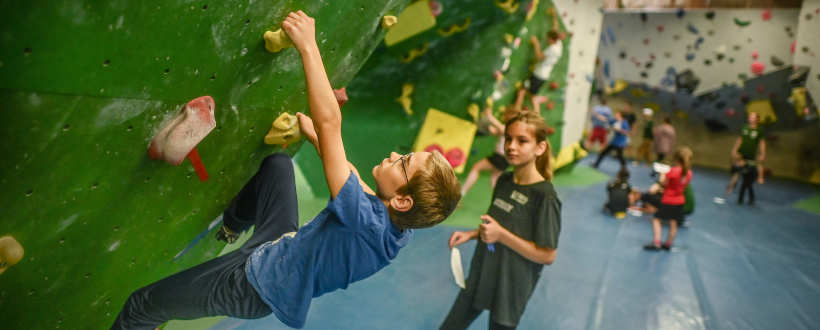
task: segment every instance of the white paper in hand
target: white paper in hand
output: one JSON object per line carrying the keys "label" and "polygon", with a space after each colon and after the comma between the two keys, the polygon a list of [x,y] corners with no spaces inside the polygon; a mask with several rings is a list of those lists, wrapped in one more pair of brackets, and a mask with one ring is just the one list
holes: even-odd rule
{"label": "white paper in hand", "polygon": [[657,163],[657,162],[653,164],[653,169],[657,172],[663,174],[670,172],[671,168],[671,166],[665,164],[659,163]]}
{"label": "white paper in hand", "polygon": [[466,288],[464,274],[462,265],[460,252],[458,248],[453,248],[451,251],[451,266],[452,270],[455,280],[456,284],[460,286],[462,289]]}

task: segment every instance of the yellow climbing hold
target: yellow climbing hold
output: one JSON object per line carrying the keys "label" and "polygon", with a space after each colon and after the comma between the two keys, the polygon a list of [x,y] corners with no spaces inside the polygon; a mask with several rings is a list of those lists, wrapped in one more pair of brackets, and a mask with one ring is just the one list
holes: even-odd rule
{"label": "yellow climbing hold", "polygon": [[384,36],[385,45],[389,47],[420,33],[436,26],[436,20],[431,11],[429,0],[421,0],[409,4],[399,16],[401,19]]}
{"label": "yellow climbing hold", "polygon": [[24,255],[24,250],[21,244],[17,240],[10,236],[0,237],[0,275],[8,268],[16,264],[21,261]]}
{"label": "yellow climbing hold", "polygon": [[504,1],[495,1],[494,4],[509,14],[514,14],[519,8],[519,3],[516,3],[515,0],[506,0]]}
{"label": "yellow climbing hold", "polygon": [[287,113],[283,113],[274,121],[270,130],[264,139],[264,142],[269,145],[284,145],[292,143],[299,140],[301,134],[297,116],[293,116]]}
{"label": "yellow climbing hold", "polygon": [[397,22],[397,17],[392,15],[388,15],[384,16],[381,23],[381,27],[384,29],[389,29],[393,27]]}
{"label": "yellow climbing hold", "polygon": [[294,46],[291,40],[287,34],[281,29],[274,32],[268,31],[263,35],[265,42],[265,46],[268,51],[273,52],[278,52],[283,49]]}
{"label": "yellow climbing hold", "polygon": [[674,112],[677,117],[683,120],[689,119],[688,118],[688,113],[685,112],[679,109],[675,109]]}
{"label": "yellow climbing hold", "polygon": [[609,87],[608,85],[604,87],[604,90],[607,95],[611,95],[617,93],[619,93],[626,89],[629,85],[627,82],[619,79],[617,79],[614,84],[613,87]]}
{"label": "yellow climbing hold", "polygon": [[494,101],[492,97],[493,96],[488,96],[486,100],[486,106],[489,108],[493,108],[494,106]]}
{"label": "yellow climbing hold", "polygon": [[465,31],[469,26],[471,22],[471,18],[469,16],[464,22],[464,23],[459,24],[457,23],[452,25],[446,29],[440,29],[440,28],[437,30],[440,35],[445,36],[449,36],[454,34],[457,33]]}
{"label": "yellow climbing hold", "polygon": [[747,115],[751,113],[757,113],[760,123],[767,124],[773,123],[777,121],[777,116],[775,113],[771,103],[769,99],[759,100],[750,102],[746,107]]}
{"label": "yellow climbing hold", "polygon": [[504,38],[506,43],[512,43],[514,41],[515,37],[511,34],[505,34]]}
{"label": "yellow climbing hold", "polygon": [[453,166],[454,173],[462,173],[465,167],[467,158],[475,136],[477,125],[469,121],[432,108],[429,108],[425,119],[414,143],[412,151],[416,152],[423,151],[434,145],[438,145],[443,155],[448,156],[458,153],[460,151],[463,158],[459,159],[453,164],[454,159],[447,158]]}
{"label": "yellow climbing hold", "polygon": [[517,90],[522,88],[523,87],[523,83],[521,81],[517,81],[514,85],[514,88]]}
{"label": "yellow climbing hold", "polygon": [[407,54],[399,58],[400,62],[408,63],[412,61],[416,58],[426,53],[429,49],[429,43],[425,41],[424,45],[415,48],[410,50]]}
{"label": "yellow climbing hold", "polygon": [[806,87],[797,87],[792,89],[791,94],[791,99],[797,114],[798,118],[803,119],[805,115],[804,110],[807,104],[806,99]]}
{"label": "yellow climbing hold", "polygon": [[407,115],[412,115],[413,113],[411,108],[412,104],[412,98],[410,97],[413,92],[414,88],[413,84],[407,83],[402,86],[402,95],[395,100],[400,103],[404,109]]}
{"label": "yellow climbing hold", "polygon": [[540,0],[533,0],[531,3],[531,4],[526,16],[525,21],[530,21],[535,13],[536,11]]}
{"label": "yellow climbing hold", "polygon": [[468,107],[467,111],[470,116],[472,117],[474,122],[477,122],[479,118],[480,109],[478,104],[474,103],[471,103]]}

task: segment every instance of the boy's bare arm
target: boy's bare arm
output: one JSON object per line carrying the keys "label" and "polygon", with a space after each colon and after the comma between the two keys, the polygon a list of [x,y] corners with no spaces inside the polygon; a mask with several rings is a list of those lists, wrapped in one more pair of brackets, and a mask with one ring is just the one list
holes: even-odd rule
{"label": "boy's bare arm", "polygon": [[306,80],[310,113],[314,121],[314,126],[318,139],[319,153],[322,160],[326,178],[331,195],[334,199],[344,185],[350,174],[341,134],[341,113],[327,76],[315,38],[315,20],[299,10],[295,13],[290,13],[281,26],[291,39],[295,47],[302,57]]}

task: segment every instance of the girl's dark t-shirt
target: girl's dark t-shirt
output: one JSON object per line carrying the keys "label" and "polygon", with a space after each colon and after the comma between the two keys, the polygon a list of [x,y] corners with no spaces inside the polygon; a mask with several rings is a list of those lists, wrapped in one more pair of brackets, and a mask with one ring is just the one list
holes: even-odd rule
{"label": "girl's dark t-shirt", "polygon": [[[516,326],[539,279],[543,265],[531,261],[500,243],[493,244],[495,252],[488,251],[487,244],[479,240],[471,264],[471,268],[466,284],[465,294],[472,298],[473,308],[490,310],[492,321],[507,326]],[[487,214],[497,220],[499,224],[520,238],[533,242],[539,247],[557,248],[561,224],[561,203],[551,183],[546,181],[524,186],[513,183],[513,172],[506,172],[498,178],[493,197],[493,201]]]}

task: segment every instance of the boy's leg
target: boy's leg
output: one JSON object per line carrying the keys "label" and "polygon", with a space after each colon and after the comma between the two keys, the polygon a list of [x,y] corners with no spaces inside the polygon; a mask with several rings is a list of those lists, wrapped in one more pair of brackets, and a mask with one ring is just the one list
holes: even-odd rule
{"label": "boy's leg", "polygon": [[600,163],[605,156],[612,150],[615,148],[611,145],[608,145],[604,150],[599,153],[598,157],[595,162],[593,166],[593,167],[598,168]]}
{"label": "boy's leg", "polygon": [[739,195],[738,204],[742,204],[745,196],[746,190],[748,189],[749,185],[749,181],[745,175],[742,179],[740,191]]}
{"label": "boy's leg", "polygon": [[170,320],[177,319],[188,320],[211,316],[224,315],[242,318],[262,318],[272,313],[270,307],[264,303],[245,277],[244,266],[247,256],[238,250],[162,279],[138,290],[131,294],[111,328],[111,329],[150,330]]}
{"label": "boy's leg", "polygon": [[616,152],[617,157],[619,160],[622,168],[624,168],[626,164],[625,162],[624,153],[624,148],[616,147],[614,149]]}
{"label": "boy's leg", "polygon": [[253,250],[264,242],[276,240],[286,233],[296,231],[298,227],[298,208],[293,167],[290,157],[282,153],[278,153],[267,156],[262,162],[257,172],[234,199],[224,214],[224,225],[234,232],[244,231],[255,225],[254,234],[242,247],[243,252],[249,255]]}
{"label": "boy's leg", "polygon": [[455,301],[447,317],[440,327],[441,330],[462,330],[467,329],[472,322],[478,317],[482,310],[477,309],[472,306],[472,298],[466,295],[463,290],[462,290]]}

